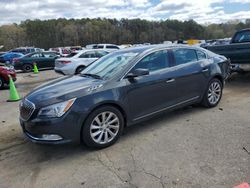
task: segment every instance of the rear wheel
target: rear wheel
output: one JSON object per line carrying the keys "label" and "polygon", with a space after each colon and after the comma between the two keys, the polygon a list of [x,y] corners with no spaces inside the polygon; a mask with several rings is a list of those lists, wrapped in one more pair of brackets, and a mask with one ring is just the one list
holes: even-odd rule
{"label": "rear wheel", "polygon": [[4,81],[2,77],[0,77],[0,89],[3,89],[4,87]]}
{"label": "rear wheel", "polygon": [[123,116],[119,110],[114,107],[110,106],[105,106],[99,108],[91,113],[90,115],[83,126],[82,133],[82,139],[85,144],[90,147],[99,148],[104,148],[109,146],[113,144],[117,141],[121,134],[123,130],[124,124],[124,120]]}
{"label": "rear wheel", "polygon": [[219,79],[215,78],[209,82],[207,90],[203,98],[202,105],[209,108],[217,106],[220,101],[222,96],[222,92],[223,88],[222,83]]}
{"label": "rear wheel", "polygon": [[30,64],[25,64],[22,66],[22,70],[25,72],[31,72],[33,68],[34,67]]}
{"label": "rear wheel", "polygon": [[85,66],[81,66],[77,68],[75,72],[75,74],[80,74],[85,68]]}

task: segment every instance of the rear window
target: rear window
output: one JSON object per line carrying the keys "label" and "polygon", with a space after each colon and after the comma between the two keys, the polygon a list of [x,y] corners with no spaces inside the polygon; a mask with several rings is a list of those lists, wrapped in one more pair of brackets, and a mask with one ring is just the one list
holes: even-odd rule
{"label": "rear window", "polygon": [[79,58],[96,58],[96,56],[95,52],[91,52],[93,51],[89,52],[86,52],[79,56]]}
{"label": "rear window", "polygon": [[105,47],[103,45],[99,45],[95,48],[99,49],[103,49]]}
{"label": "rear window", "polygon": [[52,58],[58,56],[54,53],[43,53],[44,57],[48,58]]}
{"label": "rear window", "polygon": [[107,45],[106,48],[109,49],[119,49],[119,47],[112,45]]}
{"label": "rear window", "polygon": [[173,51],[176,63],[176,65],[186,64],[187,63],[199,60],[197,58],[196,51],[192,49],[174,49]]}
{"label": "rear window", "polygon": [[96,57],[98,57],[99,58],[108,54],[108,52],[104,51],[96,51]]}
{"label": "rear window", "polygon": [[12,52],[25,53],[27,51],[24,49],[16,49],[12,50]]}
{"label": "rear window", "polygon": [[199,60],[206,59],[206,54],[203,52],[199,50],[196,51],[198,59]]}

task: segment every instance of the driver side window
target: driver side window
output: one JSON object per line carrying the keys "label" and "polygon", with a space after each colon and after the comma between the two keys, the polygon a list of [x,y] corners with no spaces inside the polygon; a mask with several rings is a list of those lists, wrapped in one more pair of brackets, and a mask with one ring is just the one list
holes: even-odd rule
{"label": "driver side window", "polygon": [[167,68],[168,66],[169,68],[169,63],[168,54],[167,50],[163,50],[155,52],[154,52],[150,54],[145,57],[139,62],[136,64],[132,70],[135,70],[140,68],[143,69],[148,69],[150,73],[151,72]]}

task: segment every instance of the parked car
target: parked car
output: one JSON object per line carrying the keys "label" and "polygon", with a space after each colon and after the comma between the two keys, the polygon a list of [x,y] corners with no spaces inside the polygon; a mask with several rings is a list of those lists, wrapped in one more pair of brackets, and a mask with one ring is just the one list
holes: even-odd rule
{"label": "parked car", "polygon": [[92,49],[98,44],[88,44],[90,45],[86,45],[85,48],[88,49]]}
{"label": "parked car", "polygon": [[45,49],[30,47],[19,47],[21,48],[16,48],[9,51],[10,52],[21,53],[25,55],[26,54],[36,52],[43,52],[44,50]]}
{"label": "parked car", "polygon": [[9,84],[9,79],[8,75],[10,75],[12,77],[13,81],[16,81],[16,75],[15,70],[8,67],[2,66],[0,66],[0,89],[3,89],[5,84]]}
{"label": "parked car", "polygon": [[0,52],[0,56],[4,55],[6,52]]}
{"label": "parked car", "polygon": [[33,64],[36,63],[38,68],[38,69],[49,68],[54,68],[55,64],[55,60],[59,57],[58,56],[56,53],[52,52],[35,52],[26,55],[20,58],[17,58],[13,59],[14,68],[17,70],[23,70],[24,72],[28,72],[32,71],[33,67]]}
{"label": "parked car", "polygon": [[162,112],[171,110],[194,104],[201,104],[209,108],[214,107],[218,104],[222,96],[222,92],[225,80],[228,74],[228,61],[224,56],[218,55],[201,48],[195,47],[176,45],[151,45],[143,47],[123,49],[109,54],[94,62],[85,69],[79,75],[61,78],[51,82],[36,89],[27,95],[22,101],[20,105],[20,122],[26,136],[33,142],[40,143],[57,144],[71,142],[82,142],[90,147],[102,148],[109,146],[117,141],[122,132],[124,127],[132,125],[149,118]]}
{"label": "parked car", "polygon": [[231,60],[231,63],[235,71],[250,71],[250,29],[244,29],[235,33],[231,40],[230,44],[221,45],[209,46],[205,47],[209,50],[214,52],[215,53],[220,54],[225,56]]}
{"label": "parked car", "polygon": [[101,49],[111,52],[117,50],[121,49],[120,48],[118,45],[112,44],[96,44],[98,45],[94,45],[93,48],[94,49]]}
{"label": "parked car", "polygon": [[10,66],[13,66],[13,59],[15,58],[19,58],[25,56],[21,53],[12,52],[8,52],[6,53],[1,56],[0,57],[0,62],[4,63]]}
{"label": "parked car", "polygon": [[71,52],[70,48],[63,47],[59,47],[57,48],[50,48],[49,51],[55,51],[60,54],[61,57],[65,57],[69,55],[70,53],[71,55]]}
{"label": "parked car", "polygon": [[108,54],[109,52],[102,50],[97,50],[91,49],[93,50],[84,50],[79,52],[75,55],[69,58],[68,57],[64,58],[60,58],[56,60],[55,65],[55,72],[65,75],[70,75],[79,74],[83,69],[96,60],[101,57]]}

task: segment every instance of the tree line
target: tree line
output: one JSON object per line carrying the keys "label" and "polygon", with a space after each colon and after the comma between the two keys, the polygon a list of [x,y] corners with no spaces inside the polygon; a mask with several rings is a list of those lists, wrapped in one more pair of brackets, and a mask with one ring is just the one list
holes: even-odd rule
{"label": "tree line", "polygon": [[19,24],[4,25],[0,26],[0,45],[5,45],[3,50],[7,50],[21,46],[33,46],[47,49],[52,47],[67,46],[73,46],[77,45],[84,46],[88,44],[103,43],[126,44],[151,43],[153,44],[157,43],[161,43],[164,41],[185,40],[193,38],[194,39],[213,39],[231,37],[236,30],[250,27],[250,21],[242,22],[231,22],[220,24],[200,25],[193,20],[185,21],[172,20],[158,21],[152,21],[137,19],[123,19],[119,20],[115,19],[99,19],[101,18],[93,19],[84,18],[82,19],[64,19],[38,20],[28,20],[24,21]]}

